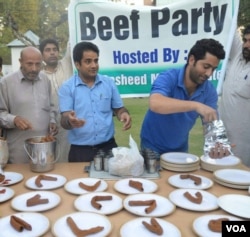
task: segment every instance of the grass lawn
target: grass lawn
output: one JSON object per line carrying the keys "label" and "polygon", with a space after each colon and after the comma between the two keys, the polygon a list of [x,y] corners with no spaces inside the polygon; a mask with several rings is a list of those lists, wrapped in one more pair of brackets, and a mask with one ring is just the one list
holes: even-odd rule
{"label": "grass lawn", "polygon": [[[148,107],[148,99],[147,97],[145,98],[127,98],[123,99],[124,103],[126,107],[129,111],[132,117],[132,127],[131,129],[127,131],[123,131],[122,129],[122,125],[116,118],[114,119],[115,123],[116,131],[115,137],[117,142],[119,146],[123,146],[127,147],[129,146],[128,141],[129,143],[129,135],[131,134],[133,138],[137,143],[138,147],[140,146],[140,132],[141,126],[143,119]],[[202,127],[200,119],[198,119],[190,134],[189,145],[189,153],[196,154],[194,155],[201,156],[203,153],[203,134]]]}

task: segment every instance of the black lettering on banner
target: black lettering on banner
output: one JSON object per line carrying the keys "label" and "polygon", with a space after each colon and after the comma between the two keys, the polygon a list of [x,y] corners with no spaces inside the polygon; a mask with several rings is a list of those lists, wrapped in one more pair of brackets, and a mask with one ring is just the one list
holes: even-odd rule
{"label": "black lettering on banner", "polygon": [[104,17],[100,17],[97,22],[99,37],[104,41],[110,40],[112,37],[112,30],[111,30],[112,28],[111,21],[109,17],[103,16]]}
{"label": "black lettering on banner", "polygon": [[250,235],[250,221],[222,221],[222,237],[249,237]]}
{"label": "black lettering on banner", "polygon": [[[107,16],[102,16],[96,19],[94,14],[91,12],[80,12],[79,14],[81,34],[81,40],[94,40],[98,35],[101,40],[106,41],[111,40],[113,36],[118,40],[127,40],[131,35],[133,39],[139,39],[139,30],[138,21],[140,18],[139,11],[133,9],[129,18],[124,15],[118,15],[114,17],[113,21]],[[131,28],[130,26],[131,23]]]}
{"label": "black lettering on banner", "polygon": [[[203,7],[188,9],[190,10],[182,9],[178,9],[174,10],[164,6],[162,9],[156,8],[152,8],[150,18],[151,16],[151,38],[158,38],[167,33],[166,30],[168,30],[168,34],[172,34],[174,36],[178,36],[192,34],[200,34],[199,30],[208,33],[213,33],[213,35],[218,35],[223,31],[226,15],[228,8],[228,4],[217,5],[213,6],[211,2],[205,2]],[[140,26],[143,27],[147,23],[139,22],[140,18],[140,10],[131,9],[131,12],[126,15],[117,14],[117,16],[111,17],[109,15],[97,16],[93,12],[89,11],[79,13],[81,36],[81,40],[94,40],[99,37],[100,40],[104,41],[108,41],[114,38],[123,41],[129,39],[139,39]]]}
{"label": "black lettering on banner", "polygon": [[80,22],[81,36],[81,40],[94,40],[96,37],[96,30],[94,26],[94,17],[93,13],[89,12],[81,12],[79,16],[80,18]]}
{"label": "black lettering on banner", "polygon": [[167,24],[170,18],[170,11],[167,7],[160,10],[152,10],[151,13],[151,26],[152,38],[158,38],[159,36],[159,28],[162,24],[163,25]]}

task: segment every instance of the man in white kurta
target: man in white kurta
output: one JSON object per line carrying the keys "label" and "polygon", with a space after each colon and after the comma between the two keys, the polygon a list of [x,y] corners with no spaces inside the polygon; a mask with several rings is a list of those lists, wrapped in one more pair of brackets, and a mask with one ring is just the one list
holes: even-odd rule
{"label": "man in white kurta", "polygon": [[67,162],[70,145],[67,138],[67,130],[61,127],[60,122],[60,114],[58,102],[58,90],[64,81],[71,77],[73,73],[73,69],[71,59],[70,46],[68,42],[66,53],[63,58],[59,61],[59,46],[57,41],[53,39],[44,39],[40,44],[40,50],[43,56],[44,66],[43,70],[46,74],[50,80],[52,85],[52,95],[54,102],[55,100],[55,105],[58,110],[58,115],[57,124],[59,130],[57,136],[58,143],[57,144],[57,153],[60,157],[59,162]]}
{"label": "man in white kurta", "polygon": [[220,116],[224,123],[226,128],[228,137],[231,144],[235,144],[237,146],[232,150],[234,155],[240,158],[244,164],[250,167],[250,98],[250,25],[243,31],[243,43],[238,32],[236,32],[233,42],[230,54],[229,62],[227,68],[225,80],[223,86],[222,96],[219,105],[219,110]]}

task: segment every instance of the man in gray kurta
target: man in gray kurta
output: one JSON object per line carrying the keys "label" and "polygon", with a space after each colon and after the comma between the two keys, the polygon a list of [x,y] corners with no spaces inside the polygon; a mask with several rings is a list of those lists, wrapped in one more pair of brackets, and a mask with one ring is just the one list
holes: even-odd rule
{"label": "man in gray kurta", "polygon": [[237,146],[232,150],[235,156],[239,157],[245,165],[250,166],[250,124],[249,120],[250,116],[250,26],[247,26],[243,32],[243,42],[241,41],[240,36],[237,31],[235,35],[232,46],[229,58],[229,62],[227,68],[225,80],[223,87],[222,97],[219,106],[219,112],[222,119],[225,125],[229,141]]}
{"label": "man in gray kurta", "polygon": [[20,70],[8,75],[1,80],[0,85],[0,126],[5,128],[9,151],[9,163],[27,163],[29,160],[24,148],[24,143],[26,139],[36,136],[45,136],[50,133],[55,134],[57,133],[56,119],[56,111],[51,98],[51,84],[46,75],[40,72],[42,65],[42,56],[39,50],[34,47],[30,46],[23,49],[20,56]]}

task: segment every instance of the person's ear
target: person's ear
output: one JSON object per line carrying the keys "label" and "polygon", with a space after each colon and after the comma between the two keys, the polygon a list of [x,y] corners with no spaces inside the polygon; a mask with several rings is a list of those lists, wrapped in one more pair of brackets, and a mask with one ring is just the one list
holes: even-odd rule
{"label": "person's ear", "polygon": [[188,60],[188,64],[193,65],[195,61],[195,57],[192,55],[191,54]]}
{"label": "person's ear", "polygon": [[79,62],[75,62],[75,66],[78,70],[80,66]]}

